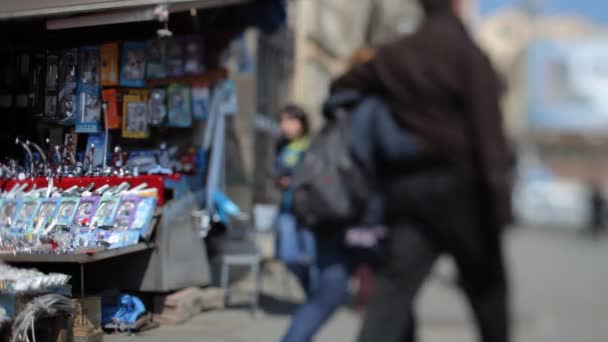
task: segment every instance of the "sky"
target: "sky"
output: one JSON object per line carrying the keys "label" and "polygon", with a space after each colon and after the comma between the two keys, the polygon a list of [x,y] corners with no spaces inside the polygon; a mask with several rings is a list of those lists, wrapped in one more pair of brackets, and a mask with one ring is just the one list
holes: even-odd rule
{"label": "sky", "polygon": [[[585,16],[598,23],[604,24],[608,24],[608,0],[544,0],[541,13],[554,14],[564,14],[573,13],[573,14]],[[480,11],[482,15],[486,15],[504,6],[512,6],[522,2],[522,0],[477,0],[480,4]]]}

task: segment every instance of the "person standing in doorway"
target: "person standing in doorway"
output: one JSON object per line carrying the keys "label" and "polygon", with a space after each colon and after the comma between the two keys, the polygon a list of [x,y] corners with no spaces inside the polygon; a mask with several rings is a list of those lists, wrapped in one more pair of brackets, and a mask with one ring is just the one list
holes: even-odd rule
{"label": "person standing in doorway", "polygon": [[498,76],[487,57],[471,38],[460,18],[458,0],[419,0],[427,17],[414,34],[401,37],[395,41],[378,47],[372,60],[351,70],[332,84],[332,92],[351,90],[376,95],[385,100],[403,130],[414,136],[423,153],[415,163],[392,160],[383,164],[383,181],[387,183],[384,199],[387,224],[389,228],[388,259],[376,275],[373,293],[359,338],[360,342],[393,342],[414,341],[415,322],[412,318],[415,297],[440,254],[449,254],[458,266],[460,283],[470,302],[483,342],[510,342],[507,275],[502,250],[502,231],[511,221],[511,169],[509,153],[499,106],[501,87]]}

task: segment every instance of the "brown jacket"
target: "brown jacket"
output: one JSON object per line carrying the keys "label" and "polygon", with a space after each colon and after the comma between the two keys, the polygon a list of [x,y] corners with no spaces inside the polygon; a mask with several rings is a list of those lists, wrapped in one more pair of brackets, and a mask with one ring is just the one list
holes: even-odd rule
{"label": "brown jacket", "polygon": [[332,86],[332,91],[339,89],[355,89],[384,97],[399,121],[410,130],[426,145],[441,155],[453,160],[463,172],[478,179],[490,204],[491,213],[496,223],[501,226],[511,222],[511,194],[510,161],[499,105],[500,82],[488,58],[472,40],[461,21],[449,11],[443,11],[429,16],[417,32],[403,37],[394,42],[378,47],[374,60],[356,67],[335,81]]}

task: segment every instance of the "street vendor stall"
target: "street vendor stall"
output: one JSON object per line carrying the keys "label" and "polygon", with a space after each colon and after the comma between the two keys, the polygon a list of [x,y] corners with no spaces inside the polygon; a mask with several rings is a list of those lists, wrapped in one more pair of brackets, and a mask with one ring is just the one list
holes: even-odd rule
{"label": "street vendor stall", "polygon": [[[282,1],[265,1],[250,4],[246,1],[163,1],[163,5],[145,1],[116,1],[111,11],[94,1],[81,4],[70,0],[70,6],[54,6],[58,1],[35,4],[27,1],[10,3],[0,11],[0,28],[5,32],[21,32],[20,37],[8,35],[0,48],[0,111],[6,119],[0,129],[0,259],[12,264],[33,265],[45,271],[61,270],[73,276],[72,284],[79,295],[111,288],[155,292],[164,292],[208,284],[211,280],[204,237],[214,222],[226,222],[240,210],[225,194],[225,145],[227,118],[237,112],[236,88],[222,64],[222,54],[247,25],[257,25],[265,17],[273,18],[271,26],[284,19],[284,14],[260,15]],[[224,12],[217,8],[222,5],[233,6]]]}

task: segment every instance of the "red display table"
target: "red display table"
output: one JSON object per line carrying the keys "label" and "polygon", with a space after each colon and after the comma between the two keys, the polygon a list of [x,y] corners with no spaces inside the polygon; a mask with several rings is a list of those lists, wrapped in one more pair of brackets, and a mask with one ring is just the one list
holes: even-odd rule
{"label": "red display table", "polygon": [[[181,175],[176,174],[172,175],[148,175],[129,177],[66,177],[54,179],[54,186],[64,190],[75,186],[84,187],[94,183],[95,189],[105,185],[116,186],[124,182],[128,182],[133,187],[146,183],[148,188],[156,188],[158,191],[158,205],[161,206],[165,203],[164,193],[165,187],[164,183],[166,179],[177,180],[181,180]],[[12,179],[8,180],[0,181],[0,185],[4,191],[9,190],[17,184],[29,184],[30,186],[34,184],[39,188],[48,186],[48,178],[37,177],[39,178],[29,179],[21,181]]]}

